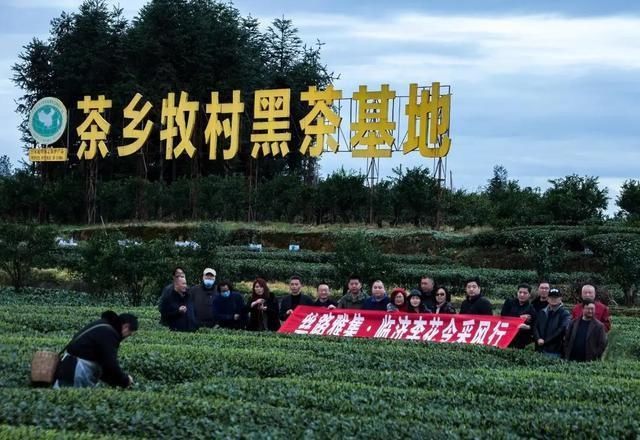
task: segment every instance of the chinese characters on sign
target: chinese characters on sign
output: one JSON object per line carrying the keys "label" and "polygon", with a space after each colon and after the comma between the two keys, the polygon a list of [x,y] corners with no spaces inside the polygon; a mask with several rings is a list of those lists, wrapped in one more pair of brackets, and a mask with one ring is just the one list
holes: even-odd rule
{"label": "chinese characters on sign", "polygon": [[442,342],[487,345],[502,348],[506,348],[517,333],[519,325],[525,321],[521,318],[512,318],[492,316],[419,314],[391,313],[372,311],[334,309],[330,310],[299,305],[278,332],[308,335],[391,339],[430,342]]}
{"label": "chinese characters on sign", "polygon": [[[254,94],[250,139],[252,157],[287,156],[291,150],[292,131],[300,128],[302,137],[300,154],[318,157],[325,151],[338,152],[340,127],[343,121],[337,108],[344,94],[329,84],[323,91],[312,85],[298,96],[310,109],[297,123],[292,124],[291,89],[257,90]],[[193,159],[196,149],[195,136],[200,135],[209,151],[209,160],[218,160],[219,138],[226,140],[221,159],[230,161],[239,153],[241,118],[246,109],[239,90],[233,90],[231,102],[220,102],[219,92],[211,92],[210,102],[201,107],[198,101],[190,100],[188,92],[170,93],[162,100],[160,110],[160,139],[166,161],[185,155]],[[361,85],[351,98],[356,110],[349,125],[350,137],[346,144],[353,157],[368,158],[391,157],[394,146],[399,150],[394,134],[400,125],[394,119],[396,92],[384,83],[379,90],[371,90]],[[417,150],[424,158],[446,157],[451,145],[449,130],[451,94],[441,95],[440,83],[435,82],[429,87],[420,87],[416,84],[410,84],[408,102],[404,107],[404,115],[408,118],[407,133],[401,146],[404,155]],[[112,101],[100,94],[96,99],[89,95],[77,102],[77,109],[82,110],[84,119],[76,129],[80,143],[76,156],[81,160],[92,160],[98,157],[105,158],[110,152],[106,142],[112,126],[106,118],[106,111],[112,108]],[[148,116],[154,105],[137,92],[123,110],[122,144],[111,152],[124,157],[137,153],[149,139],[154,125]],[[202,133],[194,132],[199,112],[206,117],[206,125]],[[47,123],[49,113],[42,113],[40,119]]]}

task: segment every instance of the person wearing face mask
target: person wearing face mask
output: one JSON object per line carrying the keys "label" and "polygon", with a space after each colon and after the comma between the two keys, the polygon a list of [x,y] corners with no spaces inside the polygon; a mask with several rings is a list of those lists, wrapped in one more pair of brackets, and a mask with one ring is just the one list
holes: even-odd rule
{"label": "person wearing face mask", "polygon": [[246,311],[244,301],[242,295],[233,291],[233,286],[228,282],[224,281],[219,284],[218,288],[219,294],[213,298],[212,305],[213,316],[217,325],[223,328],[236,329],[243,329],[246,323]]}
{"label": "person wearing face mask", "polygon": [[214,297],[218,294],[218,288],[216,284],[216,271],[211,268],[206,268],[203,272],[202,282],[199,285],[191,287],[190,292],[193,298],[196,317],[200,325],[204,327],[213,327],[215,323],[212,306]]}

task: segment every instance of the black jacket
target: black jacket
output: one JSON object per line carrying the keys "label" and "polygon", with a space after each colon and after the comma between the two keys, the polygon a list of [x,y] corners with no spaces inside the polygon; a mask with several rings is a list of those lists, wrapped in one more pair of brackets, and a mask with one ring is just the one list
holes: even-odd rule
{"label": "black jacket", "polygon": [[[194,303],[188,291],[184,296],[174,290],[169,295],[164,298],[160,306],[161,316],[161,320],[165,322],[172,330],[181,331],[194,331],[199,327],[196,319]],[[187,307],[187,311],[183,313],[178,310],[183,305]]]}
{"label": "black jacket", "polygon": [[532,342],[533,336],[533,328],[535,324],[535,320],[537,313],[534,307],[527,301],[523,306],[517,298],[509,298],[504,303],[500,315],[510,317],[518,317],[522,315],[530,315],[531,318],[524,322],[531,327],[531,330],[519,330],[517,334],[512,341],[509,346],[515,348],[525,348],[528,344]]}
{"label": "black jacket", "polygon": [[326,308],[332,305],[335,307],[339,306],[338,305],[338,303],[332,299],[328,297],[327,301],[323,302],[320,301],[320,299],[317,299],[313,304],[313,306],[317,307],[321,307]]}
{"label": "black jacket", "polygon": [[362,310],[368,310],[387,311],[387,304],[389,304],[390,300],[388,296],[384,296],[381,300],[376,300],[374,296],[369,296],[365,301],[362,306]]}
{"label": "black jacket", "polygon": [[261,331],[265,330],[276,331],[280,328],[279,313],[279,308],[277,300],[271,295],[265,302],[267,309],[266,311],[259,310],[258,308],[251,308],[251,304],[254,300],[250,297],[247,302],[246,307],[248,317],[247,330],[254,331]]}
{"label": "black jacket", "polygon": [[436,301],[434,296],[435,292],[434,290],[427,292],[421,290],[419,285],[417,289],[412,289],[411,293],[418,293],[421,295],[422,303],[426,308],[431,310],[435,310]]}
{"label": "black jacket", "polygon": [[455,309],[451,303],[449,302],[445,302],[438,309],[438,305],[434,306],[433,312],[431,313],[440,314],[454,314],[456,313]]}
{"label": "black jacket", "polygon": [[[280,304],[280,308],[279,317],[281,321],[285,321],[288,317],[285,313],[289,310],[295,310],[296,306],[292,306],[293,299],[291,294],[283,297]],[[313,306],[314,302],[312,298],[304,294],[300,293],[299,295],[300,297],[298,305]]]}
{"label": "black jacket", "polygon": [[545,308],[548,304],[548,302],[547,301],[543,301],[539,298],[541,297],[536,297],[531,303],[534,308],[536,311],[536,313],[540,311]]}
{"label": "black jacket", "polygon": [[189,292],[193,299],[196,319],[201,326],[212,327],[216,324],[213,315],[213,299],[218,293],[217,285],[214,284],[211,288],[207,289],[202,283],[189,289]]}
{"label": "black jacket", "polygon": [[[89,324],[77,333],[73,338],[90,328],[100,324],[106,324],[89,331],[78,339],[72,341],[66,349],[67,353],[78,358],[94,362],[100,366],[102,370],[101,380],[112,386],[128,387],[129,383],[128,375],[123,372],[120,366],[117,358],[120,342],[122,341],[121,330],[115,323],[110,322],[105,319],[100,319]],[[73,362],[73,368],[65,369],[62,364],[58,378],[63,382],[73,384],[73,378],[75,367],[75,359],[67,358],[62,363],[69,362]]]}
{"label": "black jacket", "polygon": [[474,297],[465,299],[462,303],[460,310],[460,314],[481,315],[493,315],[492,305],[489,300],[480,293]]}
{"label": "black jacket", "polygon": [[167,285],[166,285],[162,290],[158,304],[158,309],[161,314],[160,320],[160,324],[165,325],[163,326],[168,326],[168,322],[166,321],[164,316],[162,314],[162,305],[171,294],[174,290],[174,284],[172,283]]}
{"label": "black jacket", "polygon": [[[592,319],[589,323],[586,336],[585,353],[585,361],[592,361],[600,359],[606,348],[607,344],[607,336],[604,324],[596,319]],[[565,358],[569,359],[573,348],[578,327],[581,319],[576,319],[571,323],[567,329],[565,341]]]}
{"label": "black jacket", "polygon": [[[566,330],[570,323],[571,317],[569,311],[561,304],[558,309],[554,311],[548,306],[537,313],[534,328],[534,339],[536,342],[536,350],[562,354],[563,340]],[[537,339],[542,339],[545,341],[543,346],[537,346]]]}
{"label": "black jacket", "polygon": [[425,307],[425,305],[421,303],[418,308],[419,310],[420,311],[416,311],[414,307],[409,304],[407,306],[407,313],[430,313],[430,310]]}

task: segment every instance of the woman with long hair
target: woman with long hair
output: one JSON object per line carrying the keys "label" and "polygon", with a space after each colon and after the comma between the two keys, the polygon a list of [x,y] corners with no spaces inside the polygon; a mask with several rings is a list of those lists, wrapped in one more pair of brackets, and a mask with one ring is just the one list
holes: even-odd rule
{"label": "woman with long hair", "polygon": [[419,291],[414,290],[410,292],[407,300],[408,304],[407,312],[411,313],[429,313],[430,311],[422,302],[422,297]]}
{"label": "woman with long hair", "polygon": [[451,296],[447,289],[443,287],[437,287],[434,297],[435,299],[435,308],[433,313],[440,314],[455,314],[456,312],[451,302]]}
{"label": "woman with long hair", "polygon": [[253,283],[251,295],[247,303],[247,308],[249,317],[247,326],[247,330],[254,331],[277,331],[280,327],[278,302],[274,296],[270,291],[268,286],[265,280],[261,278],[257,278]]}

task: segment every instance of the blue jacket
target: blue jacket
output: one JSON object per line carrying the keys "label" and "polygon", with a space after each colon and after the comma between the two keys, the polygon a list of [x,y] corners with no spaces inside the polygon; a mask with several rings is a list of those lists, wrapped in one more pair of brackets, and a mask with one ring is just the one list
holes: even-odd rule
{"label": "blue jacket", "polygon": [[[224,297],[221,293],[214,297],[212,302],[213,314],[213,318],[218,326],[225,328],[230,328],[239,329],[244,327],[246,320],[246,311],[244,301],[242,295],[236,292],[231,292],[230,297]],[[234,320],[234,315],[240,315],[240,320]]]}
{"label": "blue jacket", "polygon": [[368,297],[364,302],[362,308],[364,310],[372,310],[387,311],[387,305],[389,302],[389,298],[386,294],[380,301],[376,301],[375,297],[373,296]]}

